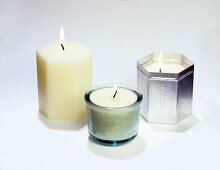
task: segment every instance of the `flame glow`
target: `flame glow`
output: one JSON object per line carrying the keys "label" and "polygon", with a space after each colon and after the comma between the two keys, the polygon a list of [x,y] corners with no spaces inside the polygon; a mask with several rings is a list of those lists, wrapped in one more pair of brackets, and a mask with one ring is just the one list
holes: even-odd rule
{"label": "flame glow", "polygon": [[163,59],[162,52],[160,52],[159,55],[159,68],[161,68],[163,63]]}
{"label": "flame glow", "polygon": [[61,26],[60,33],[60,44],[64,44],[63,45],[65,44],[65,39],[64,30],[63,26]]}

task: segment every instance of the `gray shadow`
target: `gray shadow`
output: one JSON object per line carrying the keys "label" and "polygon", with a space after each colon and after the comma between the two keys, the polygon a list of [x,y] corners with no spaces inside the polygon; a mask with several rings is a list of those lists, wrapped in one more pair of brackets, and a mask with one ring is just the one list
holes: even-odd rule
{"label": "gray shadow", "polygon": [[177,132],[179,133],[184,132],[190,129],[198,123],[199,121],[194,115],[190,115],[192,116],[189,116],[183,120],[176,124],[160,124],[147,122],[143,119],[149,128],[156,131],[165,132]]}
{"label": "gray shadow", "polygon": [[86,116],[81,119],[77,121],[65,120],[51,120],[47,119],[39,110],[38,115],[38,117],[40,121],[50,129],[61,130],[78,130],[84,127],[87,123],[87,116]]}
{"label": "gray shadow", "polygon": [[128,159],[136,156],[139,155],[145,151],[146,145],[144,139],[138,135],[138,136],[131,141],[123,145],[112,147],[100,145],[93,142],[90,138],[90,136],[88,139],[87,146],[90,151],[97,155],[108,158],[115,159]]}

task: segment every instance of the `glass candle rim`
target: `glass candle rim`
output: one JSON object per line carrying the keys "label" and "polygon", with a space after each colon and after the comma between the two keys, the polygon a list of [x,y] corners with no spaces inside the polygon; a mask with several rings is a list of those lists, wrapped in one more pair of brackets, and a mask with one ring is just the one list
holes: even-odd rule
{"label": "glass candle rim", "polygon": [[103,109],[110,110],[124,110],[122,109],[133,107],[139,105],[142,101],[143,97],[141,92],[135,88],[128,85],[123,84],[119,83],[116,83],[118,88],[123,88],[131,91],[137,95],[137,100],[133,103],[127,106],[119,107],[109,107],[101,106],[96,104],[90,100],[90,94],[95,91],[100,89],[107,88],[113,88],[114,86],[114,84],[104,84],[98,85],[93,87],[85,93],[84,98],[86,103],[90,106],[98,107]]}

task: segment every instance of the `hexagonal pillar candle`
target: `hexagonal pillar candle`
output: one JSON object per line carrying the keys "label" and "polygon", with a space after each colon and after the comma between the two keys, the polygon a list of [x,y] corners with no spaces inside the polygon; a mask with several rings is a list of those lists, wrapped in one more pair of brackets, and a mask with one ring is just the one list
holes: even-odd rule
{"label": "hexagonal pillar candle", "polygon": [[175,124],[192,114],[192,107],[193,87],[194,65],[191,61],[181,54],[169,54],[153,53],[141,59],[137,63],[137,85],[138,89],[142,92],[143,96],[143,100],[140,113],[145,120],[149,122]]}
{"label": "hexagonal pillar candle", "polygon": [[37,67],[38,83],[39,109],[48,119],[53,120],[78,120],[86,115],[86,106],[84,100],[84,95],[86,91],[91,87],[92,79],[92,63],[91,50],[79,42],[70,41],[66,41],[62,47],[60,42],[55,42],[47,45],[38,49],[37,50]]}

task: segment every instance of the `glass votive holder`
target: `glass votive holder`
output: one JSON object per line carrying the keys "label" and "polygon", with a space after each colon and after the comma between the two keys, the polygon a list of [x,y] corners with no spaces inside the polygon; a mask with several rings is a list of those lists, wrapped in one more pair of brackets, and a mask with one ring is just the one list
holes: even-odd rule
{"label": "glass votive holder", "polygon": [[87,105],[88,117],[88,129],[90,136],[93,141],[99,144],[110,146],[116,146],[127,142],[135,138],[138,132],[139,122],[139,114],[140,104],[142,101],[142,95],[139,91],[134,88],[127,86],[121,85],[119,84],[115,90],[113,83],[108,85],[97,86],[86,92],[85,97],[85,101]]}

